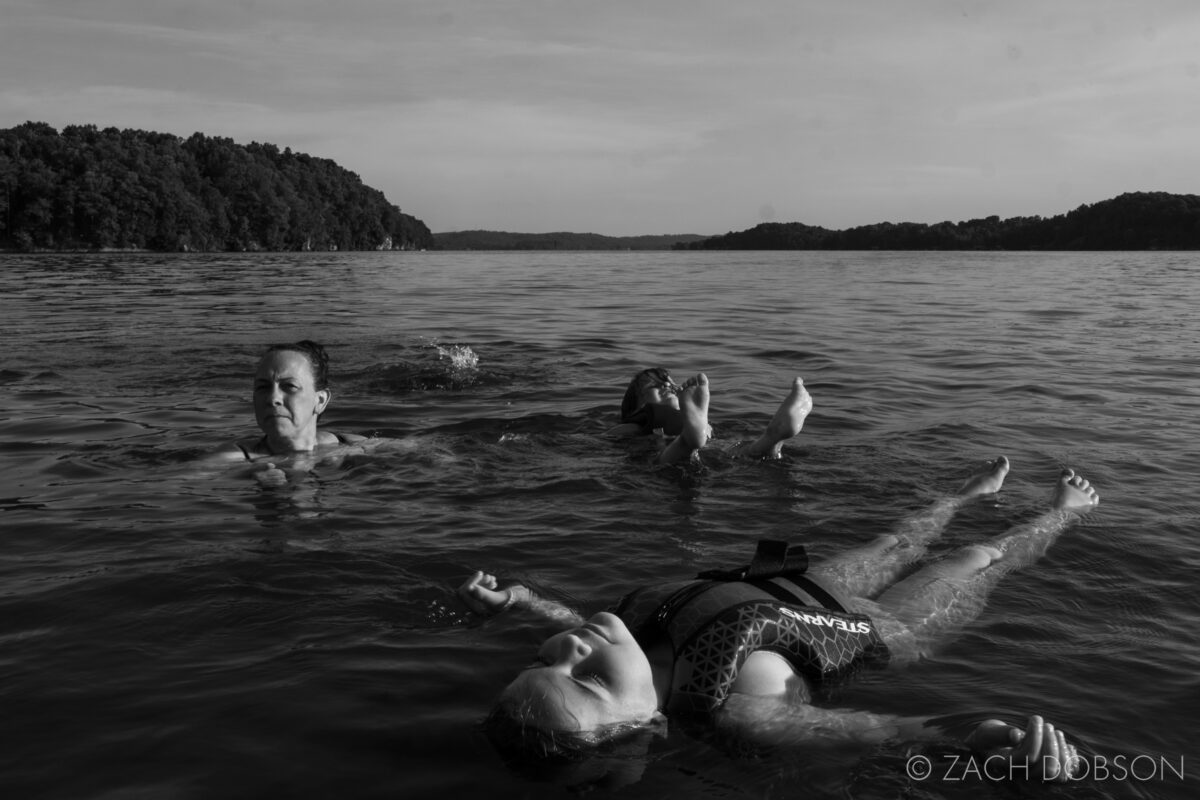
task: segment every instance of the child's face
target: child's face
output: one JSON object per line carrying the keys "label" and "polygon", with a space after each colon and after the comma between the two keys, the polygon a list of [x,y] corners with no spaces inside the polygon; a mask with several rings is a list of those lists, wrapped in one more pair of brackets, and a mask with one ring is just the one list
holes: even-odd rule
{"label": "child's face", "polygon": [[649,375],[640,388],[640,400],[642,404],[651,405],[669,405],[675,408],[679,408],[679,402],[676,394],[677,388],[672,380],[662,381]]}
{"label": "child's face", "polygon": [[581,626],[552,636],[541,645],[535,664],[525,670],[505,690],[502,702],[522,706],[532,724],[544,729],[570,731],[594,731],[616,723],[647,722],[655,716],[658,704],[650,665],[645,654],[621,619],[607,612],[599,612]]}

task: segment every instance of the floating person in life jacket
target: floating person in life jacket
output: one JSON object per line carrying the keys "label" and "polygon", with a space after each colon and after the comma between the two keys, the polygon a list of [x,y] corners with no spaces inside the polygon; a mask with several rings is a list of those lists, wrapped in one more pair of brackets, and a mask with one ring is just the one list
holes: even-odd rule
{"label": "floating person in life jacket", "polygon": [[[534,750],[577,749],[612,741],[670,720],[729,733],[741,741],[771,743],[837,738],[868,742],[945,738],[929,721],[820,706],[831,690],[860,670],[913,663],[979,614],[991,589],[1009,571],[1034,562],[1075,517],[1099,503],[1097,492],[1072,470],[1064,470],[1056,484],[1050,511],[983,544],[968,546],[895,582],[947,525],[953,513],[973,498],[998,492],[1010,467],[1002,456],[970,476],[959,492],[906,519],[896,532],[807,569],[807,558],[779,542],[761,542],[753,562],[742,570],[701,573],[696,580],[642,588],[625,596],[613,609],[586,619],[519,584],[501,588],[495,577],[478,571],[459,588],[459,595],[473,611],[487,616],[511,609],[538,614],[565,629],[544,641],[533,662],[503,692],[493,719],[513,721]],[[1023,730],[995,719],[982,722],[962,742],[1008,774],[1066,782],[1080,763],[1076,748],[1050,723],[1034,715]]]}
{"label": "floating person in life jacket", "polygon": [[[700,373],[681,384],[677,384],[666,369],[652,368],[637,373],[628,386],[621,405],[620,424],[609,430],[609,435],[620,436],[648,435],[657,432],[671,439],[657,457],[659,464],[673,464],[688,460],[704,447],[713,433],[708,421],[709,383],[706,374]],[[783,443],[799,434],[806,417],[813,407],[812,400],[800,377],[795,377],[788,393],[763,431],[756,439],[737,445],[732,454],[737,456],[762,459],[779,459]]]}

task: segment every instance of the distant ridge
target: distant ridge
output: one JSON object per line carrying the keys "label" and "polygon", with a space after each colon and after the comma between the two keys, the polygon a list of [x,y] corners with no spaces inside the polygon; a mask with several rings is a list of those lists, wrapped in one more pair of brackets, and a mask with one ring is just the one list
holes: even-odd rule
{"label": "distant ridge", "polygon": [[801,223],[768,223],[718,236],[675,234],[616,237],[590,233],[517,233],[477,230],[432,234],[423,221],[405,213],[353,173],[328,160],[256,142],[245,146],[197,133],[186,139],[170,134],[82,125],[67,126],[61,133],[43,122],[30,122],[0,131],[0,250],[282,251],[287,250],[555,250],[570,251],[677,250],[1200,250],[1200,195],[1133,191],[1052,217],[983,218],[934,224],[885,222],[837,231]]}
{"label": "distant ridge", "polygon": [[934,224],[885,222],[838,231],[798,223],[765,223],[749,229],[680,245],[676,249],[730,250],[1200,250],[1200,196],[1159,192],[1132,192],[1046,219],[1038,216],[1001,219],[995,216],[955,223],[947,221]]}
{"label": "distant ridge", "polygon": [[705,236],[693,234],[613,237],[590,233],[575,233],[563,232],[534,234],[471,230],[467,231],[440,233],[434,235],[435,249],[444,250],[668,250],[681,245],[706,240]]}

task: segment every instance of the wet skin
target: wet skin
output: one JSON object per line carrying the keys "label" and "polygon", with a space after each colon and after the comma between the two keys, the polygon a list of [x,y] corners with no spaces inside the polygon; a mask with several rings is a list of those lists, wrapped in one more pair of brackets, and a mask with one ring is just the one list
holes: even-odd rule
{"label": "wet skin", "polygon": [[651,666],[645,654],[623,622],[612,613],[600,612],[581,625],[550,637],[539,648],[536,662],[517,677],[504,693],[510,701],[523,701],[527,712],[537,716],[539,725],[558,730],[596,730],[618,722],[647,721],[655,716],[658,704]]}
{"label": "wet skin", "polygon": [[256,420],[266,436],[271,453],[281,453],[311,451],[318,442],[317,419],[330,400],[330,391],[316,388],[312,367],[306,356],[296,351],[280,350],[268,353],[259,364],[254,383],[254,408]]}

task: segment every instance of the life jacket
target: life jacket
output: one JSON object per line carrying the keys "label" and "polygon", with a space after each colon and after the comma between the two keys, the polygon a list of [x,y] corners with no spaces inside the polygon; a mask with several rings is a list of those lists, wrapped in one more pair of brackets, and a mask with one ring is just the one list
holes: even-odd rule
{"label": "life jacket", "polygon": [[883,666],[889,660],[888,650],[868,616],[846,611],[839,600],[804,574],[808,559],[802,547],[790,549],[784,542],[761,541],[751,564],[741,569],[701,572],[695,580],[639,589],[623,598],[615,609],[644,650],[666,638],[674,655],[673,681],[663,709],[670,715],[707,716],[722,708],[741,669],[750,654],[763,649],[781,655],[819,693],[826,693],[862,668]]}

